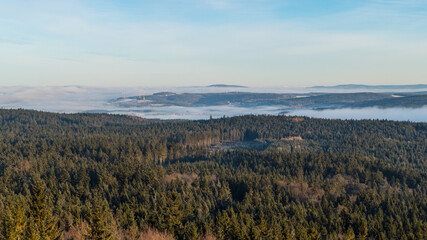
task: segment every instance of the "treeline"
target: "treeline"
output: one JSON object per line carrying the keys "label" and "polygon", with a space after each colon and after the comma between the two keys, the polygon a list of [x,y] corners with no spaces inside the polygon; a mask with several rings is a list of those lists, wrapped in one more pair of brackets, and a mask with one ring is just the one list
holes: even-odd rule
{"label": "treeline", "polygon": [[[58,114],[21,110],[0,110],[0,185],[1,239],[145,239],[148,233],[157,231],[178,239],[427,239],[426,211],[427,207],[426,177],[427,143],[427,123],[380,121],[328,120],[280,116],[248,116],[200,121],[155,121],[126,116],[95,114]],[[264,151],[246,150],[213,150],[211,146],[233,141],[268,142],[268,147]]]}

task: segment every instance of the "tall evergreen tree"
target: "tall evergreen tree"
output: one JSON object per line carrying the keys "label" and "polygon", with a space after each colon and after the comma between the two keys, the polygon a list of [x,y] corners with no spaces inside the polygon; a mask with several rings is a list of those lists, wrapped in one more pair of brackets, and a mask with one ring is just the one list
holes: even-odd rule
{"label": "tall evergreen tree", "polygon": [[24,204],[25,204],[23,199],[13,199],[13,201],[6,209],[3,216],[2,222],[2,226],[5,240],[25,240],[25,230],[27,225],[27,221],[26,210]]}
{"label": "tall evergreen tree", "polygon": [[34,239],[51,240],[60,238],[60,233],[58,225],[58,221],[52,216],[52,211],[49,205],[49,201],[47,196],[45,187],[44,183],[40,180],[35,180],[33,184],[32,191],[32,196],[30,204],[29,218],[29,222],[27,225],[27,232],[26,230],[27,239]]}
{"label": "tall evergreen tree", "polygon": [[357,238],[359,240],[363,240],[367,238],[368,233],[368,229],[367,222],[365,218],[362,218],[360,221],[358,229],[358,233]]}
{"label": "tall evergreen tree", "polygon": [[107,210],[105,204],[102,203],[101,200],[94,200],[92,206],[93,204],[90,214],[88,235],[86,237],[91,240],[108,240],[113,239],[112,232],[111,234],[110,230],[107,225]]}

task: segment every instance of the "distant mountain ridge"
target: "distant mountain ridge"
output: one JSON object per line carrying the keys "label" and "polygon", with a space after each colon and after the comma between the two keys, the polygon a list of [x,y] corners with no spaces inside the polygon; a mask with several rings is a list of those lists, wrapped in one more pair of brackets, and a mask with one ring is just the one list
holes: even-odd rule
{"label": "distant mountain ridge", "polygon": [[418,95],[403,97],[404,96],[400,97],[389,98],[371,101],[353,104],[351,107],[359,108],[368,107],[390,108],[395,108],[399,107],[404,108],[420,108],[427,105],[427,94],[425,95]]}
{"label": "distant mountain ridge", "polygon": [[214,85],[210,85],[206,87],[212,87],[225,88],[229,87],[238,88],[248,88],[245,86],[240,85],[236,85],[220,84],[212,84]]}
{"label": "distant mountain ridge", "polygon": [[348,93],[316,93],[294,94],[266,93],[236,92],[208,93],[186,93],[160,92],[149,95],[137,96],[120,98],[116,99],[111,102],[117,106],[126,108],[133,107],[145,107],[149,106],[154,107],[168,106],[191,107],[223,106],[248,107],[282,106],[284,110],[305,109],[325,109],[348,108],[357,108],[370,107],[389,108],[398,107],[419,108],[427,105],[427,94],[424,92],[414,92],[416,93],[407,92],[399,94],[389,93],[360,92]]}
{"label": "distant mountain ridge", "polygon": [[427,94],[419,95],[412,93],[407,93],[396,95],[389,93],[358,92],[354,93],[317,93],[295,94],[261,93],[239,92],[207,93],[183,93],[161,92],[148,95],[119,98],[112,101],[116,106],[128,108],[133,107],[158,106],[156,107],[166,106],[195,107],[218,106],[252,107],[267,106],[283,106],[284,109],[323,109],[353,107],[371,107],[375,106],[384,107],[393,107],[394,105],[402,107],[421,107],[427,104]]}
{"label": "distant mountain ridge", "polygon": [[416,89],[427,89],[427,84],[423,84],[403,85],[372,85],[352,84],[343,84],[345,85],[325,86],[313,86],[309,88],[320,89],[343,89],[347,90],[358,89],[371,89],[390,90],[411,89],[413,90]]}

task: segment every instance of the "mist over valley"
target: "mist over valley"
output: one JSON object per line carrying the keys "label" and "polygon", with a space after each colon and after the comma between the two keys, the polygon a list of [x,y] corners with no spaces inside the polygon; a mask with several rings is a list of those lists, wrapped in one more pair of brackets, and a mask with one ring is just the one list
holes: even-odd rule
{"label": "mist over valley", "polygon": [[372,91],[374,86],[354,85],[323,87],[292,88],[288,87],[258,88],[234,85],[217,84],[208,86],[151,88],[109,87],[58,86],[54,87],[3,87],[0,91],[0,103],[2,108],[19,108],[62,113],[103,113],[132,115],[152,119],[189,119],[193,120],[236,116],[252,114],[257,115],[297,115],[324,118],[355,119],[381,119],[422,122],[427,121],[427,89],[424,85],[382,86],[375,86],[375,92]]}

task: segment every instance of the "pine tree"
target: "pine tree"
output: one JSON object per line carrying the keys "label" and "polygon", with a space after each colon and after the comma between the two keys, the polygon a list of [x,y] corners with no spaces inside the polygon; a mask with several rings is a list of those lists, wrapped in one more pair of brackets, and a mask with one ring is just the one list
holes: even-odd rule
{"label": "pine tree", "polygon": [[57,224],[57,220],[52,216],[52,212],[49,206],[44,183],[40,180],[35,180],[32,191],[32,197],[30,205],[29,218],[29,223],[27,224],[26,235],[26,239],[41,239],[46,240],[59,239],[60,235],[59,229]]}
{"label": "pine tree", "polygon": [[15,199],[10,205],[12,206],[7,206],[2,221],[4,236],[5,240],[21,240],[25,239],[25,231],[27,224],[26,210],[24,206],[23,200],[19,199]]}
{"label": "pine tree", "polygon": [[291,224],[289,221],[284,221],[282,224],[282,236],[284,240],[290,240],[295,239],[295,233]]}
{"label": "pine tree", "polygon": [[313,225],[312,227],[310,227],[309,231],[308,236],[310,240],[315,240],[320,239],[320,238],[319,234],[320,235],[317,230]]}
{"label": "pine tree", "polygon": [[215,232],[216,237],[221,240],[226,238],[226,235],[230,226],[230,219],[226,211],[221,211],[216,217]]}
{"label": "pine tree", "polygon": [[169,193],[166,199],[166,207],[163,211],[166,230],[170,233],[176,235],[174,236],[178,236],[183,233],[182,232],[183,228],[182,223],[182,219],[183,215],[182,213],[181,206],[182,204],[178,194],[174,189],[171,193]]}
{"label": "pine tree", "polygon": [[249,226],[248,232],[248,236],[249,240],[259,240],[261,239],[260,234],[260,233],[259,229],[255,226],[254,225],[252,221]]}
{"label": "pine tree", "polygon": [[357,239],[363,240],[367,238],[368,232],[367,222],[365,218],[362,218],[359,224]]}
{"label": "pine tree", "polygon": [[355,239],[355,235],[352,227],[350,226],[347,231],[346,236],[346,238],[344,239],[349,240],[353,240]]}
{"label": "pine tree", "polygon": [[37,225],[35,223],[34,219],[30,218],[28,221],[24,239],[29,240],[42,240],[42,239],[39,232],[37,230]]}
{"label": "pine tree", "polygon": [[272,236],[271,231],[268,225],[268,224],[265,219],[263,212],[261,212],[258,227],[259,228],[262,239],[271,239]]}
{"label": "pine tree", "polygon": [[189,239],[194,240],[199,239],[199,236],[197,227],[195,223],[196,222],[190,222],[185,225],[184,234],[185,239]]}
{"label": "pine tree", "polygon": [[89,232],[87,238],[93,240],[108,240],[113,239],[112,234],[109,230],[107,226],[106,215],[108,208],[107,210],[105,206],[103,206],[102,202],[95,200],[93,203],[93,208],[90,214],[89,225]]}
{"label": "pine tree", "polygon": [[229,209],[230,225],[230,226],[227,233],[227,239],[235,239],[237,240],[244,239],[245,230],[245,226],[243,224],[242,227],[239,223],[237,216],[234,211],[233,209]]}
{"label": "pine tree", "polygon": [[308,239],[307,230],[304,226],[300,225],[298,225],[296,229],[296,239],[300,240],[304,240]]}

